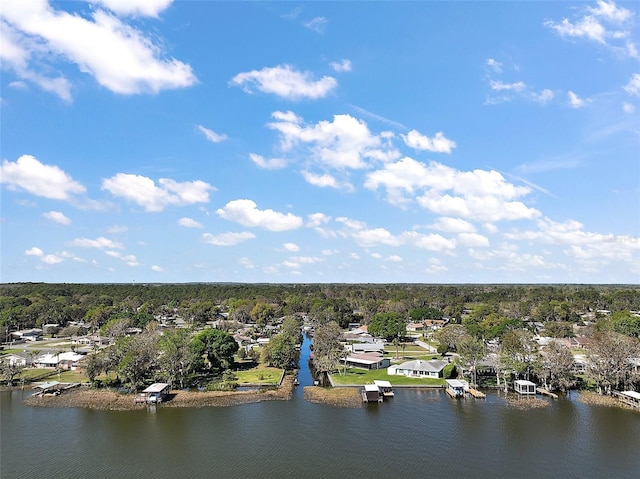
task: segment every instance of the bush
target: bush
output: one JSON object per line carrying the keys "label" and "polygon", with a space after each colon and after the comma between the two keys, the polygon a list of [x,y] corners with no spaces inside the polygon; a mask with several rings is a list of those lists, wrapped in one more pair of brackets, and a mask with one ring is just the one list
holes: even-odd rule
{"label": "bush", "polygon": [[456,366],[453,364],[448,364],[443,370],[443,375],[445,379],[451,379],[457,377],[458,374]]}

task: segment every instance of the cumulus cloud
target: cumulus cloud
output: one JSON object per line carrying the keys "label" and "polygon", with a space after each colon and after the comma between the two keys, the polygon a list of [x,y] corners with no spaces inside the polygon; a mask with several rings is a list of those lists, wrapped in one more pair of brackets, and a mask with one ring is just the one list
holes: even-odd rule
{"label": "cumulus cloud", "polygon": [[104,237],[99,237],[95,239],[84,238],[80,238],[74,239],[71,243],[72,246],[76,246],[80,247],[102,249],[107,249],[111,250],[116,249],[122,249],[123,245],[120,243],[109,239]]}
{"label": "cumulus cloud", "polygon": [[423,234],[412,231],[405,231],[395,235],[384,228],[370,228],[363,222],[344,217],[340,217],[335,220],[343,226],[339,233],[342,237],[353,239],[360,247],[372,247],[381,245],[397,247],[406,245],[428,250],[433,251],[447,252],[456,248],[456,241],[453,239],[446,238],[438,234]]}
{"label": "cumulus cloud", "polygon": [[313,264],[325,261],[321,258],[315,257],[305,257],[297,256],[295,257],[291,257],[284,261],[282,265],[288,268],[296,269],[300,268],[305,265]]}
{"label": "cumulus cloud", "polygon": [[593,233],[584,231],[582,224],[574,220],[568,220],[564,222],[556,222],[547,218],[542,218],[537,223],[538,229],[507,233],[505,235],[506,239],[532,241],[546,244],[564,246],[568,248],[563,251],[568,255],[581,260],[597,260],[614,261],[637,262],[640,251],[640,237],[634,236]]}
{"label": "cumulus cloud", "polygon": [[266,67],[261,70],[255,70],[238,74],[230,81],[231,85],[242,87],[245,92],[252,93],[256,90],[266,93],[273,94],[291,100],[299,100],[304,98],[315,99],[326,97],[337,86],[337,82],[333,77],[325,76],[318,80],[314,80],[312,72],[301,72],[289,65],[284,64],[273,67]]}
{"label": "cumulus cloud", "polygon": [[348,72],[352,70],[352,66],[351,61],[347,59],[344,59],[339,62],[331,62],[330,65],[336,72]]}
{"label": "cumulus cloud", "polygon": [[437,132],[433,138],[429,138],[428,136],[422,134],[415,130],[411,130],[407,135],[401,135],[406,145],[417,150],[424,150],[439,153],[451,153],[451,150],[456,147],[456,143],[453,141],[446,138],[442,132]]}
{"label": "cumulus cloud", "polygon": [[528,207],[517,199],[528,194],[531,188],[524,186],[516,186],[507,182],[500,172],[483,170],[460,171],[436,162],[425,164],[408,157],[387,164],[381,169],[368,173],[365,182],[365,187],[372,190],[386,188],[388,202],[401,206],[414,200],[423,207],[439,215],[472,219],[477,221],[494,222],[502,220],[530,219],[541,215],[536,209]]}
{"label": "cumulus cloud", "polygon": [[79,13],[71,13],[56,9],[45,0],[33,0],[26,2],[19,0],[5,0],[1,13],[3,20],[3,51],[7,47],[9,54],[2,53],[4,61],[24,80],[32,81],[44,89],[55,93],[65,100],[71,100],[70,83],[65,77],[51,78],[45,73],[56,69],[53,62],[63,59],[76,65],[81,72],[91,74],[99,84],[113,92],[120,94],[157,93],[162,90],[190,86],[197,81],[190,66],[165,54],[160,47],[141,31],[119,19],[115,14],[154,16],[166,7],[165,2],[120,2],[113,0],[100,1],[112,12],[99,8],[93,9],[86,18]]}
{"label": "cumulus cloud", "polygon": [[264,210],[258,210],[256,202],[246,199],[241,199],[228,202],[224,207],[217,210],[216,212],[221,218],[238,223],[244,226],[253,227],[258,227],[273,231],[284,231],[296,229],[302,226],[303,222],[302,218],[289,213],[284,214],[270,209]]}
{"label": "cumulus cloud", "polygon": [[323,120],[314,125],[305,124],[302,118],[290,112],[273,112],[272,117],[277,120],[266,125],[271,129],[280,133],[280,146],[283,151],[289,151],[297,147],[301,148],[299,153],[320,167],[341,170],[366,168],[370,160],[385,161],[399,156],[395,150],[385,147],[380,136],[373,135],[365,122],[348,115],[335,115],[332,121]]}
{"label": "cumulus cloud", "polygon": [[4,160],[0,169],[0,183],[6,184],[9,189],[26,191],[34,195],[57,200],[68,200],[75,194],[81,194],[86,192],[85,187],[73,179],[65,172],[57,166],[44,164],[31,155],[23,155],[15,162]]}
{"label": "cumulus cloud", "polygon": [[189,228],[202,228],[203,225],[199,222],[191,218],[185,217],[178,219],[177,225]]}
{"label": "cumulus cloud", "polygon": [[293,243],[285,243],[284,242],[283,247],[286,251],[293,252],[297,252],[301,249],[300,248],[297,244]]}
{"label": "cumulus cloud", "polygon": [[634,15],[630,10],[616,5],[613,1],[609,2],[599,0],[596,7],[586,7],[572,20],[565,18],[559,22],[552,20],[545,21],[544,25],[554,31],[563,38],[581,38],[591,41],[627,56],[634,57],[638,56],[637,48],[634,42],[633,25]]}
{"label": "cumulus cloud", "polygon": [[317,174],[307,171],[302,171],[302,175],[306,182],[315,186],[322,187],[339,188],[338,181],[332,175],[326,174]]}
{"label": "cumulus cloud", "polygon": [[42,214],[43,217],[49,220],[62,225],[70,225],[72,221],[61,212],[55,211],[51,211]]}
{"label": "cumulus cloud", "polygon": [[36,247],[32,247],[24,252],[25,255],[30,256],[34,256],[38,258],[43,262],[47,264],[52,265],[60,263],[64,261],[63,257],[53,254],[49,254],[45,255],[42,249]]}
{"label": "cumulus cloud", "polygon": [[252,162],[260,168],[265,169],[271,170],[284,168],[287,164],[287,160],[279,158],[275,158],[267,159],[260,155],[254,153],[250,153],[249,157]]}
{"label": "cumulus cloud", "polygon": [[132,174],[119,173],[113,177],[103,180],[101,189],[109,191],[114,196],[123,198],[141,206],[147,211],[154,212],[162,211],[166,207],[170,205],[180,206],[198,203],[207,203],[209,199],[209,192],[216,189],[207,183],[199,180],[190,182],[177,182],[171,179],[161,178],[158,182],[158,186],[151,178]]}
{"label": "cumulus cloud", "polygon": [[218,246],[233,246],[256,237],[255,234],[248,232],[228,232],[215,235],[208,233],[203,234],[202,237],[203,241],[210,244]]}
{"label": "cumulus cloud", "polygon": [[430,227],[436,230],[451,233],[471,233],[475,232],[475,227],[469,222],[459,218],[443,217],[439,217]]}
{"label": "cumulus cloud", "polygon": [[572,91],[567,92],[568,104],[570,107],[575,109],[584,107],[588,104],[587,100],[582,99],[578,97],[579,96]]}
{"label": "cumulus cloud", "polygon": [[219,143],[224,141],[228,138],[226,134],[220,134],[213,131],[201,125],[197,125],[197,129],[204,134],[206,139],[211,142],[215,143]]}
{"label": "cumulus cloud", "polygon": [[37,247],[33,247],[25,251],[25,255],[30,256],[35,256],[40,257],[44,255],[43,250]]}
{"label": "cumulus cloud", "polygon": [[635,73],[627,84],[623,87],[626,92],[630,95],[636,96],[640,95],[640,73]]}
{"label": "cumulus cloud", "polygon": [[140,264],[137,259],[135,255],[124,255],[117,251],[106,250],[105,253],[107,255],[121,260],[129,266],[139,266]]}
{"label": "cumulus cloud", "polygon": [[526,90],[526,84],[522,81],[511,83],[504,83],[498,80],[490,80],[490,86],[492,90],[500,92],[503,91],[511,91],[520,92]]}
{"label": "cumulus cloud", "polygon": [[161,266],[157,265],[152,265],[150,269],[155,272],[163,272],[164,270]]}
{"label": "cumulus cloud", "polygon": [[156,17],[170,5],[174,0],[87,0],[91,3],[103,6],[112,11],[118,14],[136,16]]}

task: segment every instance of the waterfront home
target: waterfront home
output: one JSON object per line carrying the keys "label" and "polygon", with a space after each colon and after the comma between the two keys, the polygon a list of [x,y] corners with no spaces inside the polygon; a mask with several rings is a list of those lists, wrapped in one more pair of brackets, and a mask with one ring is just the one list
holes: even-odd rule
{"label": "waterfront home", "polygon": [[97,335],[86,335],[80,336],[72,339],[72,343],[76,345],[89,346],[106,346],[110,344],[110,338]]}
{"label": "waterfront home", "polygon": [[427,361],[421,360],[413,360],[397,365],[390,366],[387,371],[389,375],[403,375],[408,377],[431,378],[442,378],[444,369],[449,363],[445,361],[437,360],[431,360]]}
{"label": "waterfront home", "polygon": [[53,368],[57,367],[59,360],[58,355],[50,353],[46,353],[34,359],[33,362],[34,366],[38,368]]}
{"label": "waterfront home", "polygon": [[363,353],[361,354],[352,354],[346,357],[343,361],[347,367],[351,367],[370,370],[374,370],[388,368],[390,364],[390,360],[388,358],[384,358],[381,354],[371,353]]}
{"label": "waterfront home", "polygon": [[627,404],[635,407],[640,409],[640,393],[635,391],[621,391],[619,392],[614,392],[614,396],[615,395],[623,402]]}
{"label": "waterfront home", "polygon": [[406,330],[408,332],[421,332],[423,331],[425,326],[424,323],[417,322],[407,323]]}
{"label": "waterfront home", "polygon": [[536,395],[536,386],[534,382],[523,380],[515,380],[514,383],[514,390],[518,393],[524,395]]}

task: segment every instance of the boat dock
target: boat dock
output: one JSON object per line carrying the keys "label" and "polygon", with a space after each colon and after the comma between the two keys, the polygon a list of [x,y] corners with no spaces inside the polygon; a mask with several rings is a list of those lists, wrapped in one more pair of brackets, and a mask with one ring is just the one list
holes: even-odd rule
{"label": "boat dock", "polygon": [[542,395],[548,396],[554,399],[558,399],[558,395],[549,391],[545,389],[537,387],[537,392],[538,392]]}
{"label": "boat dock", "polygon": [[363,389],[361,391],[361,395],[364,402],[383,402],[384,397],[378,386],[374,384],[365,384]]}
{"label": "boat dock", "polygon": [[388,381],[378,380],[374,380],[374,384],[378,387],[384,397],[393,397],[394,395],[393,389],[391,383]]}
{"label": "boat dock", "polygon": [[478,399],[482,399],[486,398],[486,395],[480,391],[474,388],[471,387],[467,389],[470,395],[471,394],[474,398]]}

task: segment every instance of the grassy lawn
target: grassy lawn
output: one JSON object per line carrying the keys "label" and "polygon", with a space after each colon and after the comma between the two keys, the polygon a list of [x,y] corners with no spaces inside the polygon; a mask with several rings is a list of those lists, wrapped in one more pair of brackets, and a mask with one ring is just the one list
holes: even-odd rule
{"label": "grassy lawn", "polygon": [[57,375],[53,377],[60,382],[71,383],[76,383],[89,382],[89,381],[85,374],[78,371],[65,371],[60,373],[59,379],[57,379]]}
{"label": "grassy lawn", "polygon": [[262,384],[266,385],[279,383],[283,370],[281,369],[269,367],[260,367],[243,371],[234,371],[234,375],[238,378],[238,385],[241,386],[247,384]]}
{"label": "grassy lawn", "polygon": [[387,380],[393,385],[445,385],[444,379],[430,378],[409,378],[404,376],[388,375],[386,369],[374,370],[369,371],[353,368],[348,368],[345,375],[335,373],[331,375],[334,384],[339,385],[355,384],[360,385],[371,383],[375,380]]}
{"label": "grassy lawn", "polygon": [[21,378],[23,378],[26,380],[30,380],[38,377],[43,376],[48,373],[51,376],[56,375],[56,371],[54,369],[36,368],[25,368],[22,372]]}

